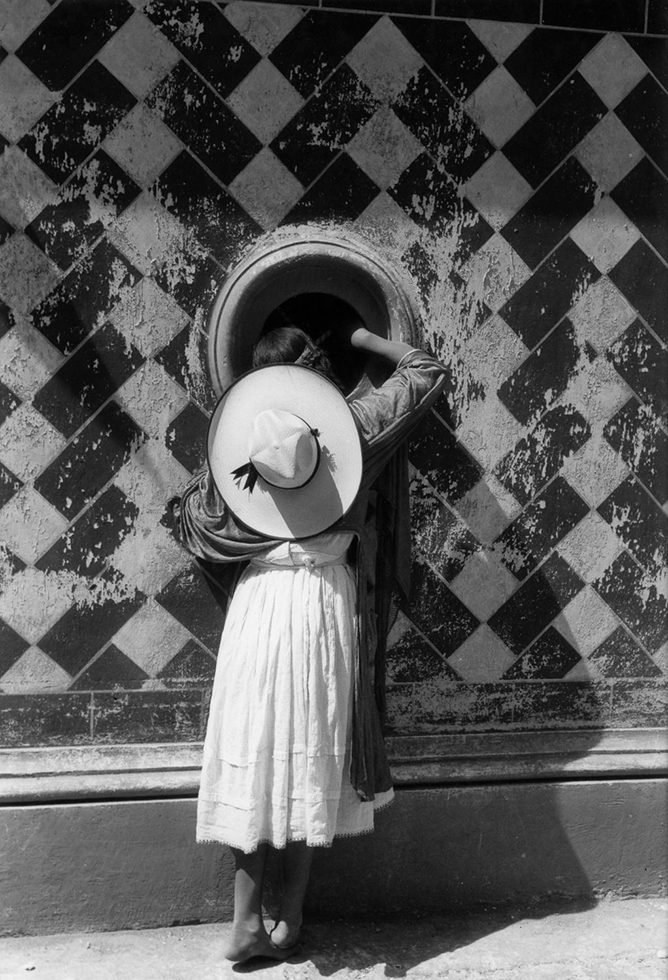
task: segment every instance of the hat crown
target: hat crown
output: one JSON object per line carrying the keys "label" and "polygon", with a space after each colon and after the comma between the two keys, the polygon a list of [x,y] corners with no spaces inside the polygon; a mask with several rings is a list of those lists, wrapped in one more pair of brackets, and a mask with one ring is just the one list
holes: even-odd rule
{"label": "hat crown", "polygon": [[318,465],[319,449],[315,434],[304,420],[289,412],[273,409],[267,409],[255,415],[249,441],[248,456],[260,476],[270,485],[283,489],[296,489],[306,484],[312,477]]}

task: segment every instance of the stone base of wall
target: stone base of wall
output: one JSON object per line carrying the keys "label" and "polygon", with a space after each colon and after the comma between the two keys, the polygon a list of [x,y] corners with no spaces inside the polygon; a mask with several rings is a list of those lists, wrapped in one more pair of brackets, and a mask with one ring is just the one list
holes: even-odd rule
{"label": "stone base of wall", "polygon": [[[379,816],[375,835],[337,842],[332,849],[317,852],[307,903],[311,915],[385,914],[409,910],[461,911],[485,905],[534,904],[557,899],[594,901],[598,897],[657,896],[665,893],[666,780],[658,778],[399,788],[395,804]],[[194,798],[163,798],[5,806],[0,811],[0,933],[11,934],[149,927],[230,918],[232,905],[232,865],[225,847],[194,844],[195,804]]]}

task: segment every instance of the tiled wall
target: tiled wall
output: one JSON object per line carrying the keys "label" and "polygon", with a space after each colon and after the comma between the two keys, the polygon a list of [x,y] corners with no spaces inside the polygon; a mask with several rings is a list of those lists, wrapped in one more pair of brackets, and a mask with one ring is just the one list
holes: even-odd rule
{"label": "tiled wall", "polygon": [[0,433],[0,728],[3,744],[199,739],[220,629],[225,585],[181,551],[164,520],[165,504],[199,465],[212,394],[202,354],[207,308],[230,263],[258,239],[288,225],[328,221],[366,239],[395,267],[422,311],[424,340],[452,366],[449,390],[413,445],[414,599],[394,627],[388,663],[390,728],[402,732],[657,725],[667,665],[666,603],[662,586],[666,531],[666,156],[667,16],[662,0],[568,2],[551,0],[388,0],[361,11],[345,0],[289,4],[179,0],[5,0],[0,13]]}

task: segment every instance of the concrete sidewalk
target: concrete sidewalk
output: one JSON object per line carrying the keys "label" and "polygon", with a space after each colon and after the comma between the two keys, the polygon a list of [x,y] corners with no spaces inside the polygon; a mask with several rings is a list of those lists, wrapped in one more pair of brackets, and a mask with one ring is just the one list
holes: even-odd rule
{"label": "concrete sidewalk", "polygon": [[582,911],[569,907],[557,912],[481,912],[459,917],[430,915],[401,920],[310,922],[305,928],[303,954],[279,965],[258,960],[236,967],[221,958],[228,924],[188,926],[153,930],[0,939],[0,979],[17,980],[205,980],[251,974],[255,980],[310,980],[322,977],[344,979],[394,977],[430,977],[454,980],[666,980],[668,973],[667,944],[668,902],[661,900],[608,901]]}

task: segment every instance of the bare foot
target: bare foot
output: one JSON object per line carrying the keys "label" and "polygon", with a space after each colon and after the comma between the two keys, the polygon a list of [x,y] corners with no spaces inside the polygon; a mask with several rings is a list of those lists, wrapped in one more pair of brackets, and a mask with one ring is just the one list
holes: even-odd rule
{"label": "bare foot", "polygon": [[239,963],[244,962],[254,957],[265,957],[277,960],[282,960],[287,958],[295,952],[295,946],[283,947],[274,944],[261,923],[260,926],[240,924],[233,926],[232,934],[224,955],[229,960]]}
{"label": "bare foot", "polygon": [[273,944],[280,949],[292,947],[299,943],[300,938],[301,920],[294,920],[288,917],[284,918],[279,917],[270,933],[270,939]]}

